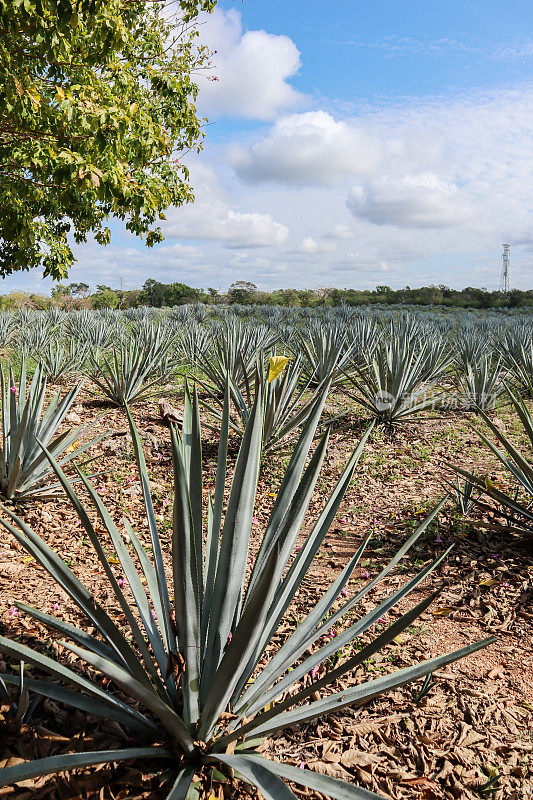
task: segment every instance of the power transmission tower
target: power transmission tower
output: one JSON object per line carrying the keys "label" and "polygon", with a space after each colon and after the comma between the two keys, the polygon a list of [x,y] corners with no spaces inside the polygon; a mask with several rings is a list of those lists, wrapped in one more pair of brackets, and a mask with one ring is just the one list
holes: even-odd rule
{"label": "power transmission tower", "polygon": [[510,244],[503,244],[502,264],[502,268],[500,280],[500,291],[506,298],[509,293],[509,273],[510,251]]}

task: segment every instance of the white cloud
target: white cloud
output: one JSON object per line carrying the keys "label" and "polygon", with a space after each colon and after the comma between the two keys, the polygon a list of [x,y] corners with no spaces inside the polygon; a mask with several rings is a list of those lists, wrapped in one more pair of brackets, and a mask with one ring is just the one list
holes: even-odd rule
{"label": "white cloud", "polygon": [[192,240],[217,240],[232,248],[249,247],[268,247],[285,244],[290,232],[286,226],[275,221],[270,214],[235,210],[228,202],[213,170],[204,166],[195,165],[192,170],[192,181],[194,186],[196,199],[194,203],[169,210],[166,215],[167,220],[163,227],[164,235],[169,238],[178,238]]}
{"label": "white cloud", "polygon": [[354,233],[352,228],[346,224],[336,224],[324,234],[326,238],[337,240],[345,240],[353,238]]}
{"label": "white cloud", "polygon": [[250,148],[234,147],[230,152],[230,160],[240,178],[250,183],[275,182],[283,184],[328,186],[338,184],[350,176],[364,177],[373,174],[383,159],[383,147],[368,134],[345,122],[336,120],[326,111],[310,111],[305,113],[288,115],[277,120],[267,136]]}
{"label": "white cloud", "polygon": [[314,254],[329,253],[333,252],[335,248],[332,242],[317,240],[311,236],[307,236],[302,241],[296,250],[296,252],[306,254]]}
{"label": "white cloud", "polygon": [[398,178],[378,178],[352,190],[347,199],[347,206],[354,215],[377,225],[391,225],[410,228],[437,228],[453,226],[466,219],[467,211],[456,185],[444,182],[431,172],[417,175],[405,175]]}
{"label": "white cloud", "polygon": [[[531,288],[533,240],[533,162],[530,157],[533,118],[533,87],[522,86],[514,90],[500,90],[456,98],[406,100],[402,105],[367,108],[344,118],[325,112],[309,158],[302,155],[301,180],[242,182],[225,160],[226,145],[212,143],[191,166],[191,179],[197,199],[193,206],[169,210],[163,228],[168,240],[162,245],[146,251],[134,236],[124,235],[107,248],[76,247],[77,263],[70,279],[116,286],[121,276],[127,286],[140,285],[150,276],[162,281],[181,280],[195,286],[227,286],[236,279],[247,279],[264,288],[328,285],[370,287],[385,282],[392,286],[446,283],[453,286],[480,285],[498,287],[501,264],[501,242],[511,242],[511,284],[520,288]],[[355,172],[351,152],[333,147],[323,129],[330,130],[335,143],[356,133],[364,143],[371,141],[376,158],[363,164],[364,174]],[[325,163],[337,169],[338,184],[303,185],[313,168],[319,172]],[[266,132],[253,127],[245,133],[259,164],[259,147],[281,128],[276,123]],[[270,146],[268,154],[280,177],[292,165]],[[293,115],[292,133],[298,130],[298,122],[316,127],[316,112]],[[4,292],[27,279],[22,276],[4,281]]]}
{"label": "white cloud", "polygon": [[293,41],[287,36],[270,34],[262,30],[248,31],[243,33],[240,14],[232,9],[226,12],[216,8],[213,13],[205,16],[205,22],[201,29],[201,39],[212,51],[212,73],[208,76],[199,76],[198,83],[200,87],[199,100],[200,110],[211,117],[237,117],[264,120],[272,120],[282,111],[302,106],[306,98],[290,86],[288,81],[300,68],[300,55]]}

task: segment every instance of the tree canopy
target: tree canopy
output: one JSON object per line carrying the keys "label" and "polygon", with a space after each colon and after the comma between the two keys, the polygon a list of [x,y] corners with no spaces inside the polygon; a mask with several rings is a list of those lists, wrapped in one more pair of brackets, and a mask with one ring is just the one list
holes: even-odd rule
{"label": "tree canopy", "polygon": [[146,0],[0,0],[0,275],[38,266],[58,280],[66,276],[74,259],[69,241],[84,242],[90,234],[101,244],[109,243],[111,233],[105,222],[111,217],[125,221],[126,229],[144,238],[148,246],[162,240],[157,221],[169,205],[179,205],[193,199],[188,172],[180,159],[184,152],[201,147],[201,125],[195,105],[197,90],[194,74],[208,66],[209,55],[198,39],[198,14],[212,10],[217,0]]}

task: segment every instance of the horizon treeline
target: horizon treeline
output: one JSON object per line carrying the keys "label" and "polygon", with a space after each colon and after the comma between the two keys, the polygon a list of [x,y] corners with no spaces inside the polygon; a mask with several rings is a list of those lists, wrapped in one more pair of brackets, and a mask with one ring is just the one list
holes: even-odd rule
{"label": "horizon treeline", "polygon": [[181,282],[164,283],[148,278],[140,289],[126,290],[114,289],[106,285],[99,285],[91,292],[88,283],[56,284],[48,295],[15,291],[0,297],[0,309],[12,310],[24,307],[38,309],[57,307],[68,309],[130,308],[144,305],[161,308],[200,302],[207,304],[272,305],[290,307],[348,306],[369,305],[404,305],[437,306],[479,309],[533,307],[533,290],[512,289],[507,295],[484,288],[468,287],[461,290],[453,289],[445,285],[433,285],[416,288],[393,289],[385,285],[378,285],[374,290],[345,289],[333,288],[260,290],[253,282],[239,281],[232,284],[226,293],[211,287],[206,290],[193,287]]}

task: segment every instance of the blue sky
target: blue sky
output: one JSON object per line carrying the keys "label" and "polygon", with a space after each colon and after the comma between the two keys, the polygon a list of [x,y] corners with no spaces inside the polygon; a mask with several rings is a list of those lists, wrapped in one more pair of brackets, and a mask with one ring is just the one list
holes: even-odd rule
{"label": "blue sky", "polygon": [[[511,284],[530,289],[533,275],[533,169],[531,131],[533,127],[533,7],[530,2],[386,0],[355,2],[344,0],[246,0],[239,2],[222,1],[201,27],[201,37],[213,50],[214,73],[220,80],[200,82],[199,109],[209,117],[204,152],[189,163],[197,200],[193,206],[168,210],[164,243],[151,250],[114,224],[112,245],[102,249],[92,242],[75,250],[78,260],[70,279],[134,288],[149,277],[225,289],[234,279],[252,280],[262,288],[335,286],[371,288],[384,283],[395,287],[436,283],[498,287],[502,241],[511,243]],[[38,290],[50,286],[35,272],[5,279],[2,292],[17,287]]]}

